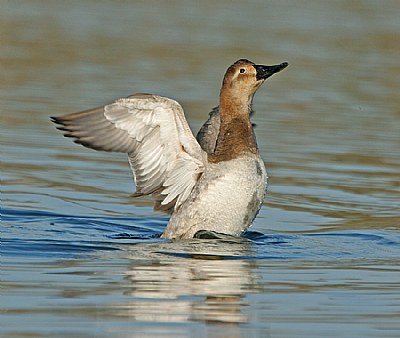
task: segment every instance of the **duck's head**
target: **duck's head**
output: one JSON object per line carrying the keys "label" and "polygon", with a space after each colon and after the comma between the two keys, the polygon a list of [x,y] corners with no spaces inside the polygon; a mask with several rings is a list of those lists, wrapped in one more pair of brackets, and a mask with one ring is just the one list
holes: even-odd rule
{"label": "duck's head", "polygon": [[266,79],[287,67],[289,63],[285,62],[278,65],[267,66],[265,65],[258,65],[246,59],[240,59],[229,67],[224,77],[221,93],[226,92],[232,97],[247,99],[250,104],[254,94]]}

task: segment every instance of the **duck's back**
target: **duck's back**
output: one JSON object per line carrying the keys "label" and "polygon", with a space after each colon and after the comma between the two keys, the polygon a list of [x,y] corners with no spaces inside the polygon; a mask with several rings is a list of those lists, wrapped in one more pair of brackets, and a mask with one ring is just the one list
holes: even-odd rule
{"label": "duck's back", "polygon": [[203,125],[197,134],[196,138],[202,149],[208,153],[213,153],[215,149],[218,136],[220,127],[219,107],[214,107],[210,113],[207,121]]}

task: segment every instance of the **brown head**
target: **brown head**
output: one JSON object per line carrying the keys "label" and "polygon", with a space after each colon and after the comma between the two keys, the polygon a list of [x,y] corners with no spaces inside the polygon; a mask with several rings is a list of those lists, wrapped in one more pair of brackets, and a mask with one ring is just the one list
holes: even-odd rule
{"label": "brown head", "polygon": [[250,61],[245,59],[240,59],[228,68],[225,74],[220,94],[220,128],[215,150],[213,154],[209,154],[208,158],[212,162],[218,162],[233,159],[245,151],[256,153],[258,150],[250,119],[251,105],[254,94],[267,78],[280,71],[288,66],[287,61],[278,65],[267,66],[263,65],[257,65]]}
{"label": "brown head", "polygon": [[232,103],[237,108],[242,109],[250,107],[253,97],[258,88],[262,85],[264,81],[272,75],[280,71],[288,66],[287,61],[278,65],[267,66],[263,65],[258,65],[246,59],[240,59],[228,68],[225,74],[221,90],[220,97],[221,103],[222,105]]}

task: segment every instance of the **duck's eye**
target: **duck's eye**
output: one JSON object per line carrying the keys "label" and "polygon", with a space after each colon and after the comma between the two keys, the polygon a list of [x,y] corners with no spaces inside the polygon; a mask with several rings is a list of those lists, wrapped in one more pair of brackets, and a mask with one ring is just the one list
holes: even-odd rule
{"label": "duck's eye", "polygon": [[246,69],[245,68],[241,68],[240,71],[241,75],[242,74],[246,72]]}

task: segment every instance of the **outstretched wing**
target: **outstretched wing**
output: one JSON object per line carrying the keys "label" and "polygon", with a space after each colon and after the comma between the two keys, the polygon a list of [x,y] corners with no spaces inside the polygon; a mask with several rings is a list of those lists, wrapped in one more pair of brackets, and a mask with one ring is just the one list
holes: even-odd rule
{"label": "outstretched wing", "polygon": [[65,136],[75,138],[75,142],[89,148],[97,150],[120,152],[128,153],[129,162],[134,174],[137,194],[152,194],[156,201],[155,208],[170,212],[178,207],[186,200],[204,169],[206,155],[195,139],[186,121],[182,107],[175,101],[168,98],[147,94],[137,94],[120,99],[109,105],[81,112],[58,117],[52,117],[52,121],[62,126],[57,128],[63,131]]}

